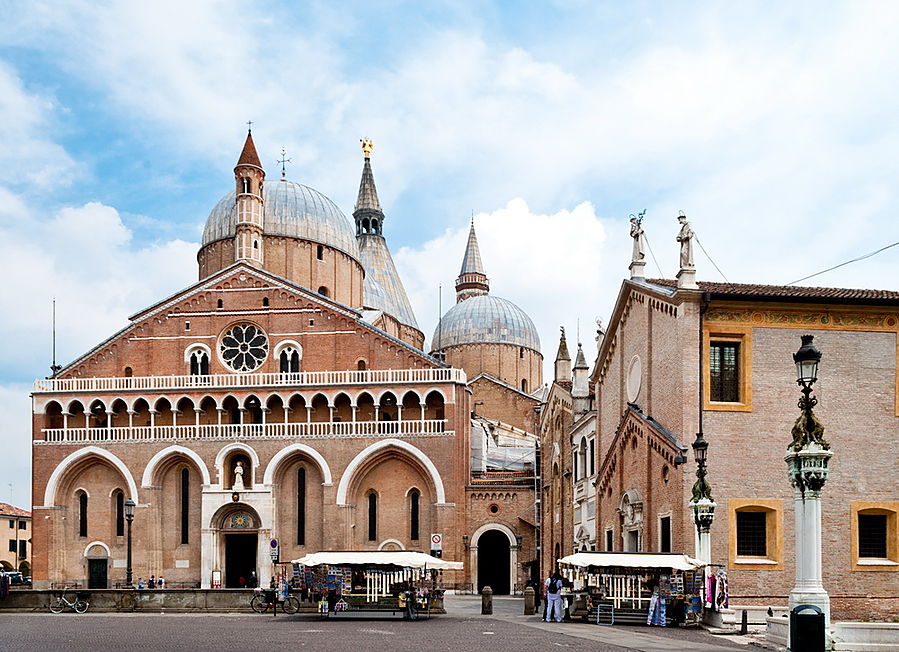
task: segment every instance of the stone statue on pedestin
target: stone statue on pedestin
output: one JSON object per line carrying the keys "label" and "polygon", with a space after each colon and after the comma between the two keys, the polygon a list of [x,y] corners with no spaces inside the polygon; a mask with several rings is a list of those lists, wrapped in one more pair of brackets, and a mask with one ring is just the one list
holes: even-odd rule
{"label": "stone statue on pedestin", "polygon": [[694,236],[690,223],[687,220],[686,216],[682,214],[677,218],[682,228],[676,238],[680,245],[680,269],[694,269],[694,261],[692,245],[692,240]]}

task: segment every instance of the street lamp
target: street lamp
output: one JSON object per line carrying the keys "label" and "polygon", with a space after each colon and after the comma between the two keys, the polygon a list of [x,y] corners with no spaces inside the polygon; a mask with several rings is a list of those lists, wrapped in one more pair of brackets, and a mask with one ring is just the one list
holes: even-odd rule
{"label": "street lamp", "polygon": [[796,584],[790,594],[789,603],[791,610],[798,605],[812,604],[821,608],[825,615],[825,626],[829,628],[830,620],[829,597],[823,585],[822,574],[822,559],[821,492],[828,476],[829,459],[833,456],[829,443],[824,439],[824,427],[812,411],[819,401],[812,394],[812,387],[817,380],[817,373],[822,354],[813,344],[813,335],[802,335],[800,349],[792,355],[796,368],[797,382],[801,387],[802,396],[798,402],[800,413],[791,431],[792,439],[784,459],[788,467],[790,482],[794,489],[795,527]]}
{"label": "street lamp", "polygon": [[130,497],[124,504],[125,517],[127,521],[127,553],[126,576],[126,584],[127,588],[132,588],[133,581],[132,566],[132,523],[136,504]]}
{"label": "street lamp", "polygon": [[706,467],[708,443],[700,430],[697,434],[692,446],[697,466],[696,474],[697,478],[693,486],[690,504],[697,530],[696,553],[698,558],[706,564],[711,562],[710,528],[713,522],[716,505],[712,497],[711,488],[707,480],[707,472]]}

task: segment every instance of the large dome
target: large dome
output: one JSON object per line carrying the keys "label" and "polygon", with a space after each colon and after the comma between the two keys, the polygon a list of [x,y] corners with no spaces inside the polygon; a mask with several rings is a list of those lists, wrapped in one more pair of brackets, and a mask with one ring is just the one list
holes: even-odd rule
{"label": "large dome", "polygon": [[[266,183],[263,188],[264,208],[264,235],[292,237],[315,242],[340,250],[358,261],[360,257],[353,228],[349,220],[333,202],[318,191],[298,183],[282,180]],[[234,190],[222,198],[209,215],[203,232],[202,247],[219,240],[233,238],[236,232],[237,212]]]}
{"label": "large dome", "polygon": [[470,343],[490,343],[509,344],[526,347],[539,352],[540,346],[538,333],[532,321],[524,311],[508,300],[492,295],[473,296],[458,303],[449,310],[440,321],[433,338],[432,350],[440,350],[451,346]]}

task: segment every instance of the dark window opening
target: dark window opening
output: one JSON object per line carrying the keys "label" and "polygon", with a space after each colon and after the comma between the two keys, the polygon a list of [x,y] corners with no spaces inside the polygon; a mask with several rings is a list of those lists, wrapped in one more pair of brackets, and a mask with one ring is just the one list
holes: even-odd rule
{"label": "dark window opening", "polygon": [[377,494],[373,492],[368,494],[368,541],[377,541]]}
{"label": "dark window opening", "polygon": [[253,243],[253,248],[257,250],[258,250],[259,246],[258,245],[258,240],[254,240]]}
{"label": "dark window opening", "polygon": [[731,342],[712,342],[710,348],[710,397],[713,402],[739,402],[740,398],[739,391],[739,362],[740,344]]}
{"label": "dark window opening", "polygon": [[127,377],[132,377],[133,375],[133,371],[132,367],[129,366],[124,368],[124,376]]}
{"label": "dark window opening", "polygon": [[27,540],[19,540],[19,548],[18,555],[21,560],[27,558]]}
{"label": "dark window opening", "polygon": [[281,373],[299,373],[300,360],[298,351],[292,348],[286,348],[281,351],[279,358],[279,368]]}
{"label": "dark window opening", "polygon": [[246,178],[241,178],[242,184],[242,192],[245,193],[250,193],[251,191],[251,185],[250,180]]}
{"label": "dark window opening", "polygon": [[887,514],[858,514],[858,558],[878,558],[883,559],[887,558]]}
{"label": "dark window opening", "polygon": [[521,391],[523,392],[527,392],[527,381],[526,379],[522,379],[520,384],[521,386]]}
{"label": "dark window opening", "polygon": [[223,301],[222,299],[218,299],[217,302],[217,308],[221,309],[222,307],[223,309]]}
{"label": "dark window opening", "polygon": [[589,462],[590,474],[591,476],[595,474],[595,440],[591,439],[589,442]]}
{"label": "dark window opening", "polygon": [[117,491],[115,496],[116,524],[115,528],[117,537],[124,536],[125,532],[124,498],[124,495],[122,491]]}
{"label": "dark window opening", "polygon": [[300,466],[297,473],[297,545],[305,546],[306,514],[306,469]]}
{"label": "dark window opening", "polygon": [[88,495],[84,492],[80,492],[79,497],[79,537],[87,537],[88,533]]}
{"label": "dark window opening", "polygon": [[190,331],[191,324],[190,321],[185,321],[185,327],[184,325],[185,331]]}
{"label": "dark window opening", "polygon": [[357,363],[357,370],[366,370],[366,362],[363,360],[359,360]]}
{"label": "dark window opening", "polygon": [[317,260],[323,260],[323,254],[324,250],[322,245],[317,245],[316,252],[316,256]]}
{"label": "dark window opening", "polygon": [[767,557],[767,512],[737,512],[737,555],[742,556],[762,558]]}
{"label": "dark window opening", "polygon": [[180,540],[181,544],[189,544],[189,532],[190,486],[190,474],[188,468],[182,468],[180,475],[181,492],[180,499]]}
{"label": "dark window opening", "polygon": [[9,542],[9,552],[14,553],[18,552],[17,551],[17,541],[14,539],[10,539]]}
{"label": "dark window opening", "polygon": [[606,539],[605,543],[606,551],[613,551],[613,530],[606,530]]}
{"label": "dark window opening", "polygon": [[671,546],[671,516],[667,516],[660,519],[660,552],[667,553],[672,551]]}
{"label": "dark window opening", "polygon": [[268,297],[264,297],[262,301],[263,308],[264,307],[269,307],[270,304],[269,301]]}
{"label": "dark window opening", "polygon": [[520,347],[519,350],[519,358],[522,359],[524,358],[524,347]]}
{"label": "dark window opening", "polygon": [[190,375],[194,376],[201,375],[205,376],[209,374],[209,357],[203,350],[196,350],[190,354]]}
{"label": "dark window opening", "polygon": [[13,519],[9,519],[9,525],[10,529],[15,529],[15,520]]}
{"label": "dark window opening", "polygon": [[329,297],[329,292],[327,287],[323,286],[322,286],[318,288],[318,293],[323,296],[325,297]]}
{"label": "dark window opening", "polygon": [[420,515],[419,511],[420,507],[420,494],[417,490],[413,490],[410,495],[410,540],[419,540],[419,523]]}

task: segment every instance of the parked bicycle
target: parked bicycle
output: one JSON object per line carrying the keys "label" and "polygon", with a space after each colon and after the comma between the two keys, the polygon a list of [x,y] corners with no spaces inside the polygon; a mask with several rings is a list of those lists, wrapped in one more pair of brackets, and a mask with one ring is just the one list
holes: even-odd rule
{"label": "parked bicycle", "polygon": [[259,613],[266,613],[270,610],[280,609],[284,614],[294,614],[298,612],[300,607],[300,602],[294,595],[288,595],[283,602],[277,600],[277,592],[274,590],[266,590],[257,588],[253,596],[250,601],[250,605],[254,612]]}
{"label": "parked bicycle", "polygon": [[66,607],[73,609],[76,613],[83,614],[88,610],[90,604],[89,599],[89,595],[78,592],[77,591],[73,600],[67,599],[65,592],[56,595],[55,600],[51,599],[49,606],[49,610],[55,614],[62,613]]}

